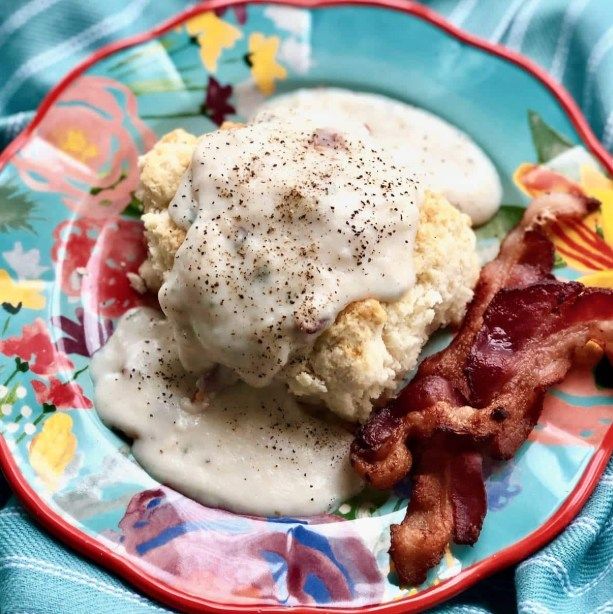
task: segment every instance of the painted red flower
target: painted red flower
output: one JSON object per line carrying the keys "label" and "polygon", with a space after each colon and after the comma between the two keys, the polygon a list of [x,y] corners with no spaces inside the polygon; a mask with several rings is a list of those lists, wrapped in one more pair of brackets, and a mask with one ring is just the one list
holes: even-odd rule
{"label": "painted red flower", "polygon": [[227,115],[234,114],[236,109],[228,102],[232,94],[232,85],[221,85],[214,77],[209,76],[206,92],[205,100],[201,107],[201,112],[212,120],[215,124],[220,125],[225,121]]}
{"label": "painted red flower", "polygon": [[138,221],[118,218],[105,222],[95,219],[82,218],[77,220],[66,220],[56,227],[54,233],[53,260],[59,263],[62,290],[69,296],[80,296],[87,311],[106,317],[117,317],[130,308],[140,304],[142,298],[130,285],[127,274],[137,272],[146,255],[142,224]]}
{"label": "painted red flower", "polygon": [[82,307],[78,307],[75,311],[76,320],[72,320],[63,315],[53,316],[50,319],[52,324],[61,330],[64,336],[57,341],[58,345],[68,354],[76,354],[88,357],[93,355],[95,351],[101,347],[111,335],[113,331],[113,324],[111,320],[103,318],[99,320],[95,317],[92,322],[89,322]]}
{"label": "painted red flower", "polygon": [[104,77],[85,75],[76,80],[65,90],[46,115],[27,145],[13,161],[23,181],[31,188],[38,191],[59,193],[64,203],[75,212],[88,217],[107,217],[121,212],[129,202],[138,182],[138,154],[152,147],[156,139],[155,134],[138,118],[136,97],[121,83]]}
{"label": "painted red flower", "polygon": [[91,401],[86,397],[80,385],[73,381],[63,382],[53,377],[49,381],[49,385],[39,380],[32,380],[31,384],[37,400],[40,404],[54,405],[58,409],[90,409],[93,405]]}
{"label": "painted red flower", "polygon": [[48,376],[63,370],[72,370],[75,366],[65,353],[58,350],[55,345],[43,320],[38,317],[33,323],[23,326],[21,337],[13,337],[0,341],[0,352],[7,356],[17,356],[23,360],[28,361],[30,370],[36,374]]}
{"label": "painted red flower", "polygon": [[54,243],[51,254],[53,261],[60,264],[59,271],[62,290],[69,296],[79,296],[81,288],[81,280],[91,254],[95,246],[97,237],[103,224],[97,220],[83,218],[76,220],[66,220],[62,222],[55,228],[53,233]]}
{"label": "painted red flower", "polygon": [[[234,11],[237,23],[242,25],[246,23],[247,17],[247,10],[245,5],[239,5],[232,7],[233,12]],[[214,9],[215,14],[219,17],[223,16],[228,9],[224,7]]]}

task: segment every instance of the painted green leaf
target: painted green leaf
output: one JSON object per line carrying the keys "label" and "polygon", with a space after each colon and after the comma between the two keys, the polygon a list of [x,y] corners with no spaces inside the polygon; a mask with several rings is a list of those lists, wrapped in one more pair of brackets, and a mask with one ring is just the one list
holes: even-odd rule
{"label": "painted green leaf", "polygon": [[21,385],[16,383],[9,388],[4,396],[0,396],[0,404],[6,404],[10,405],[14,403],[18,400],[17,392],[17,388]]}
{"label": "painted green leaf", "polygon": [[13,183],[8,183],[0,184],[0,232],[6,233],[17,230],[26,230],[36,234],[30,223],[33,214],[36,208],[36,204],[29,195],[20,193],[19,188]]}
{"label": "painted green leaf", "polygon": [[[359,513],[362,513],[367,510],[370,516],[390,498],[390,494],[375,489],[367,485],[362,491],[347,501],[338,509],[333,513],[346,519],[353,520],[359,517]],[[339,509],[343,509],[342,513]]]}
{"label": "painted green leaf", "polygon": [[528,111],[528,119],[533,141],[536,151],[539,163],[545,163],[573,147],[573,144],[565,137],[546,124],[540,116],[535,111]]}
{"label": "painted green leaf", "polygon": [[475,230],[478,240],[493,239],[503,239],[508,233],[520,220],[525,210],[524,207],[517,205],[502,205],[496,215],[488,222]]}
{"label": "painted green leaf", "polygon": [[15,357],[16,370],[19,372],[24,373],[28,371],[29,369],[29,364],[27,361],[23,361],[20,357]]}
{"label": "painted green leaf", "polygon": [[553,267],[556,269],[561,268],[565,268],[567,265],[566,261],[556,252],[554,258],[555,258]]}
{"label": "painted green leaf", "polygon": [[16,305],[11,305],[13,304],[7,302],[3,302],[2,301],[1,306],[5,311],[11,315],[16,315],[21,309],[23,305],[21,301]]}
{"label": "painted green leaf", "polygon": [[135,196],[134,192],[131,192],[131,200],[126,207],[122,212],[123,215],[128,217],[140,219],[143,212],[143,206],[142,201]]}

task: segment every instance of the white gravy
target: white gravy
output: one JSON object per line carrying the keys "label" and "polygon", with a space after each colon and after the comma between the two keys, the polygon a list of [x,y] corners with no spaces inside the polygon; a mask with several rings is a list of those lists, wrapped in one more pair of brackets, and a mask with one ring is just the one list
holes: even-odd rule
{"label": "white gravy", "polygon": [[331,121],[281,123],[273,121],[203,135],[198,143],[189,168],[168,210],[173,220],[187,230],[187,237],[178,251],[172,269],[159,293],[160,305],[174,329],[181,363],[190,371],[201,372],[214,363],[226,366],[251,386],[267,386],[296,350],[311,344],[347,304],[369,297],[391,302],[404,294],[414,283],[412,256],[421,191],[417,180],[379,147],[361,124],[335,118]]}
{"label": "white gravy", "polygon": [[336,423],[329,423],[308,413],[279,385],[257,390],[240,383],[218,392],[200,391],[200,401],[193,400],[198,391],[196,376],[185,371],[178,358],[170,325],[153,309],[135,309],[124,315],[111,339],[92,359],[91,368],[95,384],[95,406],[104,423],[134,438],[132,451],[136,459],[157,479],[205,504],[244,513],[263,515],[307,515],[325,512],[360,490],[362,484],[349,465],[350,433]]}
{"label": "white gravy", "polygon": [[425,187],[445,195],[452,204],[470,216],[474,225],[482,224],[494,215],[500,206],[502,191],[500,180],[493,164],[484,152],[465,134],[444,120],[424,110],[378,95],[354,92],[333,88],[318,88],[301,90],[272,99],[258,109],[253,121],[268,121],[272,119],[296,122],[298,118],[327,116],[331,122],[334,117],[349,119],[366,125],[373,138],[393,157],[397,164],[421,175]]}
{"label": "white gravy", "polygon": [[[155,478],[206,504],[251,514],[309,515],[324,512],[361,490],[362,483],[349,466],[350,431],[306,410],[273,377],[297,349],[310,345],[348,303],[372,296],[384,301],[396,300],[414,284],[412,254],[422,187],[415,170],[427,187],[441,191],[477,224],[489,218],[500,204],[500,182],[491,162],[467,136],[427,112],[377,96],[326,89],[298,92],[266,103],[251,126],[208,134],[199,140],[189,169],[169,209],[172,219],[188,232],[158,298],[167,319],[151,309],[132,310],[121,319],[113,336],[91,361],[96,408],[104,422],[134,438],[133,455]],[[216,387],[213,375],[200,376],[216,364],[244,381]]]}

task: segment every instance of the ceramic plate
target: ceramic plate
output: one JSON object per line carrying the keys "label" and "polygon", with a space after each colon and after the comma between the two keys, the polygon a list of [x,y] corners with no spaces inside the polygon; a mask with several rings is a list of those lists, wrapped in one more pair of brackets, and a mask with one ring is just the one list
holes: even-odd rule
{"label": "ceramic plate", "polygon": [[[503,179],[505,207],[478,235],[481,254],[490,257],[527,202],[520,164],[547,161],[608,204],[581,224],[556,230],[558,276],[610,284],[613,277],[613,188],[605,173],[612,165],[568,96],[527,61],[464,34],[412,3],[331,3],[307,10],[299,0],[283,4],[256,3],[234,6],[218,2],[187,12],[157,30],[109,47],[72,72],[44,101],[32,125],[3,153],[0,180],[0,383],[1,466],[20,499],[52,534],[166,604],[185,610],[280,611],[292,605],[299,611],[410,611],[437,603],[497,569],[529,554],[569,523],[593,488],[612,448],[613,391],[602,386],[601,366],[593,372],[576,371],[548,394],[540,422],[513,461],[487,468],[488,513],[479,542],[473,547],[451,547],[423,586],[400,587],[388,557],[389,525],[403,518],[408,493],[405,487],[391,493],[364,492],[330,514],[311,518],[255,518],[203,507],[156,482],[134,462],[124,441],[102,425],[92,405],[92,385],[88,371],[89,359],[111,333],[117,316],[143,300],[129,287],[125,273],[136,270],[145,255],[136,197],[137,159],[161,134],[180,126],[197,133],[213,129],[224,119],[242,119],[265,98],[303,86],[332,85],[381,93],[430,109],[465,130],[491,155]],[[436,338],[438,347],[449,339],[444,335]]]}

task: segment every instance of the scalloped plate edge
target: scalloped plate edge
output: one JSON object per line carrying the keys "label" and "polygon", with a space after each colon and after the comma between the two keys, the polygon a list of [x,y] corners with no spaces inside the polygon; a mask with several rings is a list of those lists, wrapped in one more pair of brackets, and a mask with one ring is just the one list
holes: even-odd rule
{"label": "scalloped plate edge", "polygon": [[[394,602],[358,608],[292,607],[291,611],[300,614],[326,613],[345,614],[358,612],[385,613],[415,612],[435,605],[459,593],[480,580],[524,558],[540,548],[562,531],[580,511],[595,487],[613,451],[613,427],[611,427],[589,462],[575,488],[548,521],[523,539],[493,555],[461,571],[457,576],[417,594]],[[151,576],[144,575],[142,570],[69,523],[47,506],[31,487],[14,462],[4,438],[0,436],[0,466],[14,492],[37,522],[52,535],[76,551],[120,576],[149,596],[169,606],[189,612],[205,611],[235,613],[253,612],[253,605],[225,605],[193,596]],[[422,5],[401,0],[252,0],[246,4],[277,4],[311,9],[334,6],[371,6],[395,10],[410,14],[435,26],[462,42],[513,63],[543,84],[557,100],[586,146],[609,173],[613,174],[613,161],[590,128],[585,118],[568,92],[542,69],[522,55],[464,32]],[[153,29],[103,47],[73,69],[45,96],[33,120],[0,155],[0,172],[15,154],[24,146],[55,101],[72,82],[90,67],[102,59],[120,50],[151,40],[176,27],[191,17],[207,10],[246,3],[239,0],[210,0],[183,12]],[[258,611],[275,613],[288,612],[284,606],[259,606]]]}

